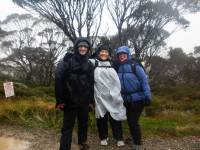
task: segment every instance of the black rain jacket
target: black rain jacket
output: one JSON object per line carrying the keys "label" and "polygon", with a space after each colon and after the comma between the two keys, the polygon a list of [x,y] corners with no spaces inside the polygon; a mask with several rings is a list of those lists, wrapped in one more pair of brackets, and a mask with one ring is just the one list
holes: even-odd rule
{"label": "black rain jacket", "polygon": [[55,78],[55,89],[56,101],[56,105],[64,103],[66,108],[68,107],[73,108],[78,106],[87,105],[91,103],[94,103],[94,70],[93,66],[89,60],[87,55],[83,55],[85,56],[79,54],[77,44],[83,41],[88,42],[90,50],[91,45],[89,41],[85,38],[80,38],[75,42],[74,49],[74,53],[67,53],[64,58],[64,59],[60,61],[56,69]]}

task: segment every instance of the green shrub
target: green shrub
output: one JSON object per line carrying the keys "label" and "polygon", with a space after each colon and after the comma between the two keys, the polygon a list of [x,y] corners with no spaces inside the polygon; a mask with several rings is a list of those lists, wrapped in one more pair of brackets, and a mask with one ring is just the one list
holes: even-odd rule
{"label": "green shrub", "polygon": [[[34,88],[36,91],[40,91],[44,94],[52,97],[55,97],[55,91],[53,86],[47,87],[40,87],[42,86]],[[37,96],[39,96],[38,94]]]}
{"label": "green shrub", "polygon": [[[196,135],[200,135],[200,108],[200,91],[198,87],[180,87],[165,87],[153,89],[153,101],[151,107],[146,107],[140,122],[145,136],[152,136],[156,135],[161,136],[175,136]],[[4,96],[3,86],[3,82],[0,82],[0,117],[1,123],[12,124],[16,124],[33,127],[60,130],[62,122],[62,112],[55,109],[54,87],[28,86],[22,83],[14,83],[14,85],[16,96],[8,99],[3,98]],[[89,128],[92,132],[97,133],[95,114],[90,112],[89,123]],[[123,129],[125,134],[130,134],[128,126],[126,120],[123,124]],[[111,131],[109,128],[109,132],[111,135]]]}
{"label": "green shrub", "polygon": [[[54,91],[54,87],[52,86],[48,87],[36,86],[29,86],[31,85],[27,86],[26,84],[18,82],[14,82],[14,86],[15,96],[18,97],[30,97],[34,96],[41,97],[55,97]],[[4,97],[4,94],[3,83],[4,82],[0,81],[0,97]],[[51,99],[53,98],[48,98]]]}
{"label": "green shrub", "polygon": [[27,97],[32,96],[35,94],[33,92],[29,87],[22,83],[14,83],[15,96],[22,97]]}

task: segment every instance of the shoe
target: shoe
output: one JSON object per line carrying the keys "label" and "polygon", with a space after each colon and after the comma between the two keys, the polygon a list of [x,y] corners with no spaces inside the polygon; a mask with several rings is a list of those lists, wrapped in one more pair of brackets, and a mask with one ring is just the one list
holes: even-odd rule
{"label": "shoe", "polygon": [[100,145],[103,146],[107,146],[108,144],[108,138],[101,140]]}
{"label": "shoe", "polygon": [[80,148],[80,150],[89,150],[89,148],[90,148],[88,144],[83,144],[79,146]]}
{"label": "shoe", "polygon": [[117,141],[117,145],[118,147],[122,147],[126,145],[125,144],[124,141],[120,140],[121,141]]}

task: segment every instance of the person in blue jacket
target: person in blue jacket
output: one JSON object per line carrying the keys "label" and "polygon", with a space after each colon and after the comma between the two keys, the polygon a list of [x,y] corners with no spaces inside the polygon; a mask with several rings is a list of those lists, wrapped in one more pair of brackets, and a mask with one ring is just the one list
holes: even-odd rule
{"label": "person in blue jacket", "polygon": [[148,79],[146,74],[143,68],[135,61],[131,59],[131,57],[129,47],[125,46],[120,46],[122,47],[117,48],[116,52],[117,56],[117,60],[114,66],[118,74],[120,80],[121,86],[121,93],[124,100],[124,104],[127,110],[127,118],[129,127],[133,141],[133,150],[139,150],[141,145],[141,131],[140,126],[138,122],[145,105],[149,105],[151,101],[151,94],[150,87],[148,83]]}

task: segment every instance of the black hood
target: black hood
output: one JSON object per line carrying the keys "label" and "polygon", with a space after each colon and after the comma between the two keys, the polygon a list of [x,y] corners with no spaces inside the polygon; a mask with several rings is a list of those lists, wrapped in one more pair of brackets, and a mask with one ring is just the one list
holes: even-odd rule
{"label": "black hood", "polygon": [[111,55],[111,48],[107,45],[102,45],[98,46],[96,53],[98,55],[99,54],[101,50],[107,50],[109,54],[110,57]]}
{"label": "black hood", "polygon": [[75,41],[74,48],[76,50],[78,50],[78,45],[80,42],[84,42],[88,43],[89,47],[89,52],[91,49],[91,44],[89,40],[85,37],[81,37],[77,38],[77,40]]}

